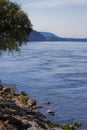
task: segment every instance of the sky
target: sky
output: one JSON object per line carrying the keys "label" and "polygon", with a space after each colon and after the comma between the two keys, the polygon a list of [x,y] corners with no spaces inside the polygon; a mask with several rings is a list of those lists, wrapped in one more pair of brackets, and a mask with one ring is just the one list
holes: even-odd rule
{"label": "sky", "polygon": [[75,37],[82,38],[86,37],[87,39],[87,0],[11,0],[9,1],[15,2],[21,5],[22,9],[27,13],[30,19],[32,24],[33,24],[33,29],[38,31],[49,32],[53,33],[59,36],[66,37]]}

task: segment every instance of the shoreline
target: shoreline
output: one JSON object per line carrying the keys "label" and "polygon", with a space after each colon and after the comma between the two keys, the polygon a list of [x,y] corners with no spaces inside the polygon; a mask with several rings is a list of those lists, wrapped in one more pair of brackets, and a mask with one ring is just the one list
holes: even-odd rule
{"label": "shoreline", "polygon": [[34,99],[29,98],[25,92],[23,91],[22,91],[19,93],[16,92],[16,88],[14,87],[10,88],[12,87],[8,87],[6,86],[0,85],[0,130],[4,129],[11,130],[62,130],[62,128],[61,127],[57,128],[57,123],[54,123],[47,119],[46,116],[45,116],[40,112],[39,112],[38,108],[42,107],[41,106],[37,106],[37,101]]}
{"label": "shoreline", "polygon": [[[23,91],[19,92],[19,94],[16,90],[16,87],[11,87],[5,86],[0,84],[0,130],[75,130],[82,125],[80,122],[74,122],[71,124],[65,124],[61,125],[57,122],[53,122],[48,119],[47,118],[44,114],[39,111],[38,109],[44,107],[42,106],[37,106],[37,101],[35,99],[29,98],[27,94]],[[47,113],[51,114],[55,114],[54,113],[51,109],[47,110]],[[50,104],[50,102],[46,102],[46,104]]]}

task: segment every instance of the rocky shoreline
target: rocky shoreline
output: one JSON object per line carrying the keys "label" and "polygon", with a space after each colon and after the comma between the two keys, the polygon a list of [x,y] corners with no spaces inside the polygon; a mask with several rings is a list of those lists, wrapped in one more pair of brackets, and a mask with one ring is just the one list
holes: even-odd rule
{"label": "rocky shoreline", "polygon": [[[40,108],[43,106],[37,106],[37,101],[28,97],[28,95],[23,91],[19,92],[19,94],[16,90],[16,87],[9,87],[2,85],[0,85],[0,130],[75,130],[82,125],[81,124],[80,122],[74,122],[71,124],[65,124],[61,126],[56,122],[52,122],[46,118],[43,114],[38,111],[38,108]],[[46,111],[50,114],[54,114],[54,112],[50,109]],[[49,102],[46,102],[46,104],[49,104]]]}
{"label": "rocky shoreline", "polygon": [[14,87],[9,87],[1,85],[0,86],[0,130],[63,130],[60,128],[55,127],[56,125],[54,124],[46,118],[43,114],[38,111],[38,108],[41,106],[37,106],[37,101],[28,97],[26,93],[22,91],[19,93],[16,92],[16,88]]}

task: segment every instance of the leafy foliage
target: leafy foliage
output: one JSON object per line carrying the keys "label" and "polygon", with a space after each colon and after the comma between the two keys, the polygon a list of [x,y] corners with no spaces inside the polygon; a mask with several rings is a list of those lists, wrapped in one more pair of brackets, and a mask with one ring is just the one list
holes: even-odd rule
{"label": "leafy foliage", "polygon": [[82,123],[80,122],[74,121],[76,122],[71,123],[73,124],[68,124],[62,125],[63,130],[78,130],[76,129],[82,126]]}
{"label": "leafy foliage", "polygon": [[7,50],[11,51],[13,50],[17,51],[22,44],[27,42],[27,38],[28,38],[30,31],[31,33],[32,27],[32,26],[31,22],[28,17],[26,13],[24,13],[19,5],[15,3],[11,2],[8,0],[0,0],[0,50]]}

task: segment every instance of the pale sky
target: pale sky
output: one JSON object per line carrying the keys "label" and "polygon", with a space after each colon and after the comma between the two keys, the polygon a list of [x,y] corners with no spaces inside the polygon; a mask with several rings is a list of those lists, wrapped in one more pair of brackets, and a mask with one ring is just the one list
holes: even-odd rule
{"label": "pale sky", "polygon": [[86,37],[87,39],[87,0],[11,0],[11,1],[19,3],[22,7],[23,10],[28,14],[31,21],[35,30],[40,31],[51,32],[57,35],[64,37]]}

